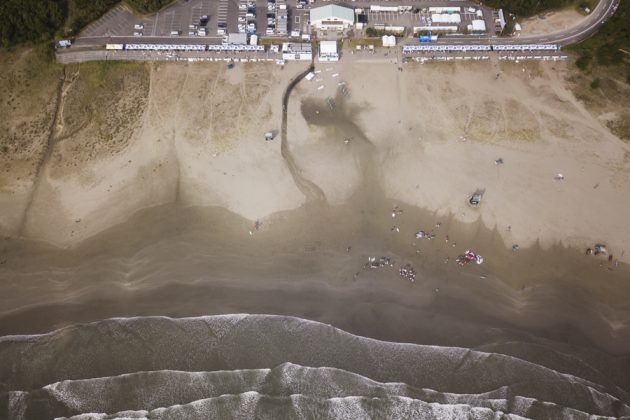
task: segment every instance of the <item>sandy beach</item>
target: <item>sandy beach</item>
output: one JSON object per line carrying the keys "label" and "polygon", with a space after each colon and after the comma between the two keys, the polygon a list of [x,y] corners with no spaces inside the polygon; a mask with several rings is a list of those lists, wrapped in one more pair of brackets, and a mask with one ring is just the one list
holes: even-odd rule
{"label": "sandy beach", "polygon": [[551,33],[563,30],[571,27],[577,24],[585,18],[585,15],[583,15],[573,8],[566,8],[568,9],[545,12],[532,17],[521,19],[519,22],[522,28],[521,34],[522,36]]}
{"label": "sandy beach", "polygon": [[[529,369],[547,369],[545,375],[577,375],[625,398],[630,340],[629,232],[624,214],[630,203],[630,146],[610,133],[601,119],[575,98],[564,78],[571,74],[567,63],[404,64],[357,54],[340,63],[317,65],[314,80],[301,80],[292,92],[287,107],[287,137],[282,144],[282,95],[288,83],[308,65],[238,64],[230,71],[224,64],[178,63],[126,64],[109,68],[66,66],[58,89],[59,105],[42,109],[37,118],[50,122],[53,135],[33,137],[32,148],[21,152],[19,165],[3,154],[0,225],[4,237],[0,245],[0,337],[43,333],[77,323],[97,321],[96,332],[119,337],[118,325],[154,323],[150,316],[190,317],[241,313],[295,316],[328,324],[357,335],[383,340],[441,347],[445,354],[480,350],[482,360],[517,360]],[[560,391],[557,402],[593,413],[624,413],[611,408],[564,401]],[[456,259],[468,249],[484,256],[483,264],[456,264]],[[604,242],[613,257],[585,255],[585,249]],[[21,367],[15,343],[6,339],[0,346]],[[480,206],[468,205],[468,198],[477,188],[485,191]],[[98,369],[85,377],[98,378],[121,373]],[[412,282],[398,271],[408,265],[417,273]],[[370,269],[370,258],[382,258],[390,263]],[[36,387],[57,380],[45,371]],[[138,366],[121,372],[149,371],[141,357]],[[153,369],[171,369],[167,356]],[[322,336],[340,337],[341,332],[322,329]],[[132,317],[131,321],[100,321],[112,317]],[[270,142],[263,138],[268,130],[277,136]],[[212,370],[215,364],[194,367]]]}
{"label": "sandy beach", "polygon": [[[373,182],[379,184],[390,198],[466,222],[481,220],[486,227],[497,229],[508,247],[516,243],[523,248],[539,242],[545,249],[555,244],[584,249],[600,242],[608,244],[616,258],[629,261],[624,249],[630,248],[630,232],[624,227],[624,210],[630,203],[629,146],[615,137],[575,99],[563,83],[564,64],[531,63],[406,65],[400,72],[394,64],[364,64],[357,59],[319,67],[316,79],[299,83],[289,105],[289,146],[303,174],[321,188],[331,205],[344,203],[362,182],[368,163]],[[69,133],[60,130],[61,141],[52,151],[22,223],[22,236],[68,247],[122,221],[140,209],[171,202],[224,207],[252,221],[301,206],[307,199],[296,187],[279,152],[279,142],[261,142],[265,131],[280,130],[279,104],[285,84],[305,67],[294,63],[281,70],[273,65],[241,65],[229,72],[220,64],[151,64],[145,72],[149,82],[130,134],[120,142],[124,146],[87,153],[84,136],[111,123],[107,119]],[[8,209],[1,221],[5,234],[15,234],[21,224],[19,215],[30,184],[22,179],[6,186],[1,196]],[[328,98],[334,98],[336,119],[313,116],[310,124],[302,114]],[[486,191],[482,206],[471,209],[466,198],[478,188]],[[69,84],[66,111],[58,120],[72,122],[73,85]],[[341,82],[350,92],[349,99],[340,94]],[[130,99],[121,91],[116,103]],[[560,173],[565,180],[553,180]]]}
{"label": "sandy beach", "polygon": [[[601,273],[625,270],[630,242],[624,211],[630,204],[630,146],[617,138],[573,96],[563,79],[569,70],[564,63],[405,64],[401,69],[386,60],[366,66],[359,54],[340,63],[317,65],[315,79],[298,83],[289,100],[287,149],[297,172],[292,175],[280,151],[281,99],[285,87],[307,65],[242,64],[229,71],[223,64],[142,64],[105,77],[120,89],[101,100],[113,108],[99,118],[82,121],[75,111],[90,88],[86,67],[67,67],[52,146],[32,184],[22,176],[12,181],[7,174],[1,199],[8,204],[0,222],[8,241],[39,241],[80,253],[87,240],[119,225],[141,210],[164,205],[223,208],[243,221],[232,227],[247,240],[256,232],[256,219],[264,229],[282,230],[285,218],[304,218],[303,225],[319,227],[338,211],[353,212],[369,233],[373,225],[382,227],[373,234],[400,237],[398,245],[411,260],[417,244],[412,235],[419,229],[431,230],[434,223],[452,227],[440,231],[439,243],[421,252],[432,256],[421,263],[432,267],[452,266],[457,255],[470,248],[486,255],[483,267],[515,290],[558,271],[541,261],[569,257],[571,266],[585,264]],[[606,288],[586,275],[572,277],[571,281],[603,303],[627,311],[627,284],[608,283]],[[432,216],[425,224],[413,219],[390,217],[394,203]],[[585,248],[604,242],[613,258],[583,256]],[[294,177],[310,181],[319,192],[316,198],[303,194]],[[305,235],[286,231],[279,241],[311,243]],[[485,190],[481,206],[471,207],[467,200],[476,189]],[[100,134],[113,124],[125,124],[129,131],[114,130],[109,138]],[[274,141],[264,141],[266,130],[277,134]],[[299,209],[310,216],[290,216]],[[19,309],[11,303],[6,311]],[[133,243],[131,235],[120,234]]]}

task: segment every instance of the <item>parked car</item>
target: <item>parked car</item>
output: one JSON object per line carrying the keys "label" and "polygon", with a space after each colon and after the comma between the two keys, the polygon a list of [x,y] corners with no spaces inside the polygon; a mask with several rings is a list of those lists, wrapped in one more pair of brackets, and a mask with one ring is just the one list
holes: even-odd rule
{"label": "parked car", "polygon": [[473,193],[469,199],[469,203],[474,206],[478,206],[481,202],[484,192],[484,190],[480,190],[478,189]]}

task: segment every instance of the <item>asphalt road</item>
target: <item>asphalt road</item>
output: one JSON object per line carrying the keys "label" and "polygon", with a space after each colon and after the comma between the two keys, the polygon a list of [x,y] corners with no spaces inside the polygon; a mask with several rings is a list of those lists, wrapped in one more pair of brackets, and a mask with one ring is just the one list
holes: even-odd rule
{"label": "asphalt road", "polygon": [[529,43],[555,43],[565,45],[577,43],[586,39],[594,35],[604,22],[613,15],[617,8],[620,0],[601,0],[588,17],[579,24],[564,31],[556,32],[548,35],[524,37],[519,39],[525,40]]}
{"label": "asphalt road", "polygon": [[548,44],[559,44],[563,46],[580,42],[594,35],[604,22],[613,15],[617,8],[620,0],[600,0],[598,4],[592,12],[580,23],[566,30],[546,34],[527,36],[523,36],[514,38],[482,36],[474,38],[470,37],[443,37],[439,42],[451,44]]}

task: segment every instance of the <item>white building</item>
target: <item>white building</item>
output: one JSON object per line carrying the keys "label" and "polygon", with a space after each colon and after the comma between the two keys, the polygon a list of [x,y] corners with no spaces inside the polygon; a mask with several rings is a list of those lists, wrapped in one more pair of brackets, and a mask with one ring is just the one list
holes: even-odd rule
{"label": "white building", "polygon": [[308,61],[312,60],[312,48],[311,44],[307,43],[283,43],[282,50],[283,60],[293,60]]}
{"label": "white building", "polygon": [[335,62],[339,60],[339,56],[338,52],[337,43],[336,41],[320,41],[319,48],[319,61]]}
{"label": "white building", "polygon": [[471,24],[471,28],[472,32],[477,33],[481,33],[486,31],[486,27],[485,22],[484,20],[472,20]]}
{"label": "white building", "polygon": [[314,8],[310,12],[310,21],[312,25],[321,30],[344,30],[355,24],[355,15],[353,9],[332,4]]}

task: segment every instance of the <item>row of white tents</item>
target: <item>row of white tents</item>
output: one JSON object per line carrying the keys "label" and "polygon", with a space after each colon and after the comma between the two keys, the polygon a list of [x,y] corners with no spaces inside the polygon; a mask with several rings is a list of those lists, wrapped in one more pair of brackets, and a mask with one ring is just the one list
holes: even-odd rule
{"label": "row of white tents", "polygon": [[492,48],[495,51],[553,51],[557,51],[561,48],[556,44],[506,44],[502,45],[493,45]]}
{"label": "row of white tents", "polygon": [[558,51],[560,47],[556,44],[516,44],[512,45],[508,44],[496,45],[457,45],[435,44],[433,45],[407,45],[403,46],[403,53],[405,53],[439,51],[443,52],[444,51]]}
{"label": "row of white tents", "polygon": [[497,60],[517,61],[526,60],[530,60],[535,59],[533,60],[553,61],[564,60],[568,59],[568,55],[532,55],[522,56],[511,55],[507,56],[499,56]]}
{"label": "row of white tents", "polygon": [[106,44],[106,50],[133,50],[156,51],[217,51],[240,52],[253,52],[264,51],[264,46],[260,45],[211,45],[189,44]]}
{"label": "row of white tents", "polygon": [[491,45],[449,45],[435,44],[433,45],[407,45],[403,46],[403,53],[423,52],[438,51],[491,51]]}
{"label": "row of white tents", "polygon": [[125,44],[124,49],[127,50],[139,50],[162,51],[205,51],[207,46],[206,45],[184,44]]}
{"label": "row of white tents", "polygon": [[227,45],[208,45],[208,51],[264,51],[264,45]]}
{"label": "row of white tents", "polygon": [[[489,45],[460,45],[435,44],[431,45],[403,45],[403,53],[423,52],[440,51],[438,52],[451,51],[528,51],[559,51],[559,46],[555,44],[511,44]],[[256,52],[260,52],[264,51],[264,46],[260,45],[207,45],[185,44],[123,44],[107,44],[105,49],[112,50],[123,50],[168,51],[197,51]],[[392,45],[386,45],[391,46],[395,45],[395,39]]]}

